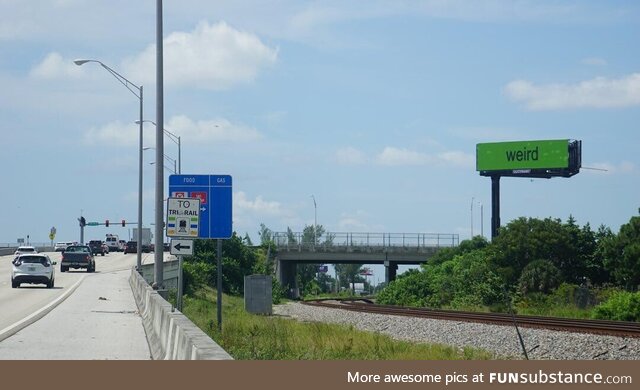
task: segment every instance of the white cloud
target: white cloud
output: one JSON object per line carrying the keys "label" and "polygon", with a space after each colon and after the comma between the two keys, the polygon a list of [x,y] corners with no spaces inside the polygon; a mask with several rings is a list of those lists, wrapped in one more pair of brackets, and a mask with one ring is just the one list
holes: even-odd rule
{"label": "white cloud", "polygon": [[393,166],[420,165],[436,164],[443,165],[463,167],[475,167],[475,156],[459,151],[449,151],[433,154],[422,153],[407,149],[401,149],[393,147],[386,147],[381,153],[376,156],[376,162],[381,165]]}
{"label": "white cloud", "polygon": [[[261,68],[275,64],[279,51],[267,46],[255,35],[237,30],[222,22],[212,25],[205,21],[200,23],[192,32],[175,32],[164,38],[164,81],[167,85],[188,86],[216,90],[226,89],[236,84],[252,82]],[[126,73],[145,84],[155,82],[156,45],[150,45],[138,56],[125,62]]]}
{"label": "white cloud", "polygon": [[337,150],[334,156],[336,162],[340,164],[350,165],[354,165],[365,164],[367,160],[365,153],[355,148],[351,147],[342,148]]}
{"label": "white cloud", "polygon": [[423,165],[432,162],[433,160],[430,156],[426,154],[405,149],[401,149],[393,147],[386,147],[376,158],[377,162],[382,165],[396,166],[401,165]]}
{"label": "white cloud", "polygon": [[640,73],[635,73],[619,79],[609,79],[600,77],[575,84],[552,84],[537,86],[528,81],[518,80],[510,82],[504,89],[505,94],[511,99],[515,101],[523,102],[529,110],[554,110],[584,108],[610,108],[640,105]]}
{"label": "white cloud", "polygon": [[82,70],[69,59],[64,59],[58,52],[51,52],[38,64],[30,70],[30,77],[43,79],[76,78],[83,75]]}
{"label": "white cloud", "polygon": [[183,115],[179,115],[171,118],[165,126],[166,129],[179,136],[189,138],[190,140],[204,142],[208,141],[221,142],[248,142],[257,141],[263,138],[263,135],[254,128],[240,124],[233,124],[228,120],[223,118],[195,121]]}
{"label": "white cloud", "polygon": [[463,152],[457,151],[451,151],[447,152],[441,153],[437,156],[440,161],[460,167],[464,167],[475,168],[475,156]]}
{"label": "white cloud", "polygon": [[126,124],[119,121],[115,121],[98,128],[92,128],[85,134],[84,139],[85,143],[89,145],[130,146],[137,145],[139,141],[139,128],[134,122]]}
{"label": "white cloud", "polygon": [[342,213],[338,222],[338,227],[339,231],[360,232],[371,232],[380,231],[384,230],[384,227],[380,225],[371,225],[363,221],[370,218],[370,214],[362,210],[358,210],[354,213]]}
{"label": "white cloud", "polygon": [[283,216],[287,213],[279,202],[275,201],[266,201],[259,195],[253,200],[248,198],[245,192],[241,191],[238,191],[233,193],[233,205],[236,210],[241,213],[248,213],[272,216]]}
{"label": "white cloud", "polygon": [[[220,143],[225,142],[249,142],[261,140],[263,136],[255,129],[247,126],[234,124],[223,118],[208,120],[195,121],[183,115],[172,117],[163,127],[177,136],[187,139],[191,142],[200,144],[210,142]],[[138,145],[139,139],[139,126],[133,122],[129,124],[116,121],[100,127],[91,128],[85,135],[84,140],[86,144],[91,145],[131,146]],[[155,131],[152,125],[146,125],[144,133],[144,146],[155,144]]]}

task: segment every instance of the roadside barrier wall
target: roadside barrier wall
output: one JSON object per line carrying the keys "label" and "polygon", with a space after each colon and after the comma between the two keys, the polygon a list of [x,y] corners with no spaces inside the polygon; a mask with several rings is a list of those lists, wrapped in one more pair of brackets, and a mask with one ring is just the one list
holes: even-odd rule
{"label": "roadside barrier wall", "polygon": [[141,315],[153,360],[234,360],[231,356],[185,316],[177,310],[173,310],[172,305],[160,296],[158,292],[152,289],[140,274],[133,267],[129,280],[138,309]]}

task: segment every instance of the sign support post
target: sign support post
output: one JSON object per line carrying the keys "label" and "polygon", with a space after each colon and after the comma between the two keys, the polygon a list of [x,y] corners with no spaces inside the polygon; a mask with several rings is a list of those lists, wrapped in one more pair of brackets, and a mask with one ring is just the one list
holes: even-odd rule
{"label": "sign support post", "polygon": [[219,332],[222,332],[222,240],[217,238],[217,316],[218,328]]}
{"label": "sign support post", "polygon": [[177,307],[180,312],[182,312],[183,306],[183,257],[182,255],[178,255],[179,266],[178,275],[178,281],[177,302]]}

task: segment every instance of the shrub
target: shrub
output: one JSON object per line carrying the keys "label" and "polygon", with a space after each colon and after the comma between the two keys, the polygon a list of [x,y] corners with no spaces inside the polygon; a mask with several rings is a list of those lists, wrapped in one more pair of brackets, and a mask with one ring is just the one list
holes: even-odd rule
{"label": "shrub", "polygon": [[524,294],[535,292],[549,293],[551,290],[557,288],[561,281],[560,272],[556,266],[549,260],[540,259],[528,263],[524,268],[519,279],[519,289]]}
{"label": "shrub", "polygon": [[640,292],[633,293],[624,291],[620,291],[611,295],[611,296],[608,300],[594,308],[593,314],[593,318],[598,319],[602,319],[626,321],[640,321]]}
{"label": "shrub", "polygon": [[215,268],[213,264],[199,261],[195,262],[188,262],[186,261],[183,263],[184,293],[191,295],[196,291],[208,285],[213,285],[213,283],[215,272]]}
{"label": "shrub", "polygon": [[382,304],[388,304],[408,306],[415,306],[419,307],[424,306],[424,298],[430,295],[431,293],[425,280],[425,273],[422,272],[418,273],[413,273],[408,276],[393,281],[383,290],[377,295],[377,301]]}
{"label": "shrub", "polygon": [[272,303],[275,304],[280,304],[284,298],[285,296],[285,290],[281,283],[274,277],[272,277]]}

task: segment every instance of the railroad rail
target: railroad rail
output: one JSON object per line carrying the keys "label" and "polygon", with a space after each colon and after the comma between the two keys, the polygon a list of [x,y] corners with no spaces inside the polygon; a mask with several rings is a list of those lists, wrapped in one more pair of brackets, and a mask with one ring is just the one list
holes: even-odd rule
{"label": "railroad rail", "polygon": [[571,332],[589,333],[596,334],[629,337],[640,337],[640,323],[636,322],[601,320],[592,320],[537,316],[517,315],[513,316],[509,314],[499,313],[491,313],[443,310],[374,304],[371,300],[364,298],[360,299],[326,299],[307,301],[302,303],[313,306],[389,315],[409,316],[444,320],[482,323],[508,326],[516,323],[520,327],[540,328]]}

